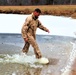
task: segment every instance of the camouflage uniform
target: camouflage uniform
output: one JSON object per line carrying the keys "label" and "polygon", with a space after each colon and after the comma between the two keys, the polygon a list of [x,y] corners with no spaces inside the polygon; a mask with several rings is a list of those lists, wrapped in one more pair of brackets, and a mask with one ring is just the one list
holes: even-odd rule
{"label": "camouflage uniform", "polygon": [[22,51],[27,53],[29,49],[30,43],[34,49],[34,50],[36,57],[37,58],[41,58],[42,56],[42,55],[40,51],[37,43],[36,42],[36,29],[39,28],[47,32],[47,28],[43,26],[39,20],[35,18],[35,16],[33,14],[33,12],[31,15],[27,17],[25,22],[22,28],[22,37],[24,38],[28,38],[28,40],[29,41],[25,42],[25,44]]}

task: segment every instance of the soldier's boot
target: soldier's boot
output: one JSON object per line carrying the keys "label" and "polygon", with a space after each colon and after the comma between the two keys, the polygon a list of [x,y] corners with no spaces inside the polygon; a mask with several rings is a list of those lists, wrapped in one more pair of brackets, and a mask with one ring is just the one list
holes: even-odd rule
{"label": "soldier's boot", "polygon": [[42,57],[42,55],[40,51],[36,52],[35,53],[37,59],[38,59]]}

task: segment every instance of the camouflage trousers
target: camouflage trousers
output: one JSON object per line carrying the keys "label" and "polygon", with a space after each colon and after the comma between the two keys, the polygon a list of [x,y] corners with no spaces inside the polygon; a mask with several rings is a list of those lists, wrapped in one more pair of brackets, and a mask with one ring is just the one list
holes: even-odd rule
{"label": "camouflage trousers", "polygon": [[42,56],[41,52],[40,51],[37,43],[34,37],[32,36],[28,36],[28,40],[29,41],[25,42],[25,44],[22,51],[25,53],[27,53],[29,49],[29,48],[31,44],[34,49],[34,52],[36,56],[36,58],[41,58]]}

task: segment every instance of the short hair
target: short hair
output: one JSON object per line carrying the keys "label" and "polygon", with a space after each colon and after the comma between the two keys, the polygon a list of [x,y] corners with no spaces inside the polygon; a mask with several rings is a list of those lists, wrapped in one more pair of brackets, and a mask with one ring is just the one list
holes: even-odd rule
{"label": "short hair", "polygon": [[41,10],[39,8],[35,8],[37,9],[33,10],[39,13],[41,13]]}

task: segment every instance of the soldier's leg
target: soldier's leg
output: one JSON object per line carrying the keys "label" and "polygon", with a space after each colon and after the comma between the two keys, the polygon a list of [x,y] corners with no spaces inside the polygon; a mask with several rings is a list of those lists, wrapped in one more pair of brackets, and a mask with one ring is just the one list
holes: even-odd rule
{"label": "soldier's leg", "polygon": [[28,36],[28,41],[32,46],[34,49],[34,53],[35,51],[36,58],[41,58],[42,56],[41,52],[40,51],[37,43],[36,42],[36,41],[33,36]]}
{"label": "soldier's leg", "polygon": [[27,42],[25,42],[25,44],[22,50],[24,52],[22,53],[27,53],[29,49],[30,44]]}

